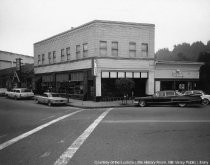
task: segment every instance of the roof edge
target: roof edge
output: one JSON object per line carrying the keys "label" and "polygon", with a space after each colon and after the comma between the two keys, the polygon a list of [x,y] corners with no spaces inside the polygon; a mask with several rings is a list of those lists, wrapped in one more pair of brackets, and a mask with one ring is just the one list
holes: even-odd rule
{"label": "roof edge", "polygon": [[171,61],[161,60],[157,60],[154,62],[161,64],[189,64],[200,65],[204,65],[204,62],[200,62],[188,61]]}
{"label": "roof edge", "polygon": [[35,43],[33,44],[35,45],[46,41],[51,39],[55,37],[57,37],[69,32],[73,32],[73,31],[77,30],[86,26],[88,26],[95,23],[104,23],[121,24],[131,25],[144,26],[148,26],[155,27],[155,24],[143,23],[126,22],[119,21],[115,21],[101,20],[100,20],[95,20],[91,21],[87,23],[83,24],[79,26],[63,32],[57,34],[42,40]]}
{"label": "roof edge", "polygon": [[3,53],[7,53],[16,55],[20,55],[21,56],[34,58],[34,56],[31,56],[17,53],[10,52],[6,51],[0,50],[0,54],[2,52]]}

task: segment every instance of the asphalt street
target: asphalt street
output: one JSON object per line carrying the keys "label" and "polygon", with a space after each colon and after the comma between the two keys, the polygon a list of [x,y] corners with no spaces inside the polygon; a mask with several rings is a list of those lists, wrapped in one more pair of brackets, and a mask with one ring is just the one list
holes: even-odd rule
{"label": "asphalt street", "polygon": [[185,108],[165,106],[139,108],[139,107],[88,109],[75,108],[67,106],[60,106],[50,107],[41,104],[37,104],[32,100],[13,100],[2,97],[0,99],[0,164],[3,165],[55,165],[59,164],[84,165],[113,164],[161,164],[210,164],[210,106],[200,107],[183,107]]}

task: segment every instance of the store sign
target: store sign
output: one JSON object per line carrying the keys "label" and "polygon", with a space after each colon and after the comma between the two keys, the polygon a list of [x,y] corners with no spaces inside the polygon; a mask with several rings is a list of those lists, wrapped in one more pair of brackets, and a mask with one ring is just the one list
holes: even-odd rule
{"label": "store sign", "polygon": [[140,72],[134,72],[134,78],[140,78]]}
{"label": "store sign", "polygon": [[95,59],[94,58],[92,62],[93,64],[93,75],[96,76],[97,76],[97,60]]}
{"label": "store sign", "polygon": [[118,78],[125,78],[125,72],[118,72]]}
{"label": "store sign", "polygon": [[103,73],[102,71],[102,78],[109,78],[109,72],[104,71]]}
{"label": "store sign", "polygon": [[141,78],[148,78],[148,73],[146,72],[141,72]]}
{"label": "store sign", "polygon": [[172,75],[174,77],[183,77],[183,74],[181,70],[178,69],[174,71],[173,70]]}

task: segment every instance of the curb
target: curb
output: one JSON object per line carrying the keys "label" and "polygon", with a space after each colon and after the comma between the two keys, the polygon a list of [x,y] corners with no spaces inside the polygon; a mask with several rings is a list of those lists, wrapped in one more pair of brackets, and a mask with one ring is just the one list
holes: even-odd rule
{"label": "curb", "polygon": [[90,106],[92,107],[88,106],[82,106],[76,105],[68,104],[68,106],[73,107],[81,108],[86,109],[93,109],[106,108],[117,108],[121,107],[122,108],[131,107],[135,107],[135,105],[125,105],[111,106],[98,106],[94,107]]}

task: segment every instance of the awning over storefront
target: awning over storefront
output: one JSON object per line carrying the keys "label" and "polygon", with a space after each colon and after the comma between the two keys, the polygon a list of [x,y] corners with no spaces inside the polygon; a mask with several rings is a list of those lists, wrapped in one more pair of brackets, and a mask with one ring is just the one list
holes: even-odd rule
{"label": "awning over storefront", "polygon": [[74,72],[76,73],[71,73],[71,81],[84,81],[84,73],[82,72]]}
{"label": "awning over storefront", "polygon": [[53,75],[43,75],[42,78],[42,82],[53,82]]}
{"label": "awning over storefront", "polygon": [[148,72],[144,71],[146,72],[131,72],[115,71],[102,71],[101,76],[103,78],[148,78]]}
{"label": "awning over storefront", "polygon": [[69,80],[69,74],[56,74],[56,82],[68,82]]}

